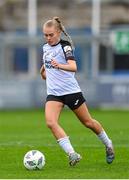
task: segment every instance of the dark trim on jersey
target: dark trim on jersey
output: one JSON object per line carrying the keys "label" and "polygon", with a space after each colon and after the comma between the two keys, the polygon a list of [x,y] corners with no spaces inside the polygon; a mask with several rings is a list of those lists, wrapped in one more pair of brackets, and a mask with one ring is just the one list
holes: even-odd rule
{"label": "dark trim on jersey", "polygon": [[60,39],[59,42],[53,45],[50,46],[54,47],[52,46],[56,46],[60,43]]}
{"label": "dark trim on jersey", "polygon": [[74,60],[75,62],[75,58],[73,54],[73,50],[71,51],[72,55],[68,56],[67,58],[66,53],[64,50],[65,45],[66,46],[70,46],[72,50],[72,48],[71,45],[69,41],[63,40],[61,38],[60,43],[62,48],[65,56],[66,61],[69,60]]}

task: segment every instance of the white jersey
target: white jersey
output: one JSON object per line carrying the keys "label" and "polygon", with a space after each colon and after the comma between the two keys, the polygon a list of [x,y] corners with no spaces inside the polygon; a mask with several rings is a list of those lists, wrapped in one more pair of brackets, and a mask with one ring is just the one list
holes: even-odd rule
{"label": "white jersey", "polygon": [[58,44],[51,46],[47,43],[44,45],[43,46],[43,63],[45,67],[46,72],[46,76],[47,94],[50,95],[60,96],[64,95],[69,94],[80,92],[81,92],[81,90],[75,78],[75,72],[72,72],[54,68],[51,64],[51,60],[53,59],[57,61],[58,63],[63,64],[67,64],[67,60],[75,60],[73,53],[73,51],[69,42],[68,41],[60,40],[60,41]]}

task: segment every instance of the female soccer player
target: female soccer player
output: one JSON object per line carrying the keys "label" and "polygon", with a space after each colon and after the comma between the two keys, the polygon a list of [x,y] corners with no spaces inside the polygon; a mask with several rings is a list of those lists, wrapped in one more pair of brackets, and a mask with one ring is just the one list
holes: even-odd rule
{"label": "female soccer player", "polygon": [[[41,73],[42,78],[46,80],[47,90],[48,95],[46,99],[45,109],[45,113],[46,123],[55,137],[58,143],[69,156],[69,165],[73,166],[80,161],[81,157],[74,149],[70,141],[69,136],[65,133],[64,129],[60,126],[58,122],[60,114],[64,106],[67,105],[75,114],[84,126],[91,129],[98,137],[106,147],[106,159],[107,163],[111,163],[114,159],[114,154],[112,142],[109,138],[99,122],[92,118],[85,103],[85,99],[82,94],[81,90],[74,76],[77,69],[76,61],[73,52],[73,44],[71,38],[66,31],[66,30],[62,23],[58,17],[54,17],[54,18],[44,23],[43,28],[43,33],[47,43],[43,47],[43,64],[40,70],[40,75]],[[61,39],[61,33],[64,33],[68,41]]]}

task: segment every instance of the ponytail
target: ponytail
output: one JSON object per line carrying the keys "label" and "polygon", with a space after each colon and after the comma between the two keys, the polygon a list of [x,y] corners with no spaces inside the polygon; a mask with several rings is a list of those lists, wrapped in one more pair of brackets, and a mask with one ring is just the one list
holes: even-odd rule
{"label": "ponytail", "polygon": [[53,17],[53,19],[51,19],[57,23],[57,27],[62,31],[60,32],[64,32],[63,33],[66,37],[67,39],[70,43],[73,49],[74,49],[74,45],[72,40],[70,36],[67,32],[59,17]]}

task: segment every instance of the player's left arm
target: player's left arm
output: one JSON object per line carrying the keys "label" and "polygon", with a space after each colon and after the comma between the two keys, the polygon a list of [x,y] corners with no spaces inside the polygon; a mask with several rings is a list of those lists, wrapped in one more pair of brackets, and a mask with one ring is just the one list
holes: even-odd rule
{"label": "player's left arm", "polygon": [[71,59],[67,60],[67,64],[61,64],[57,63],[57,62],[54,58],[51,62],[51,63],[54,68],[63,70],[67,71],[76,72],[77,71],[77,67],[76,62],[75,60],[69,60]]}
{"label": "player's left arm", "polygon": [[63,70],[68,71],[75,72],[77,71],[77,67],[76,62],[74,55],[73,50],[70,44],[66,44],[68,45],[63,46],[63,51],[66,61],[66,63],[64,64],[58,63],[56,59],[52,59],[51,63],[54,68]]}

